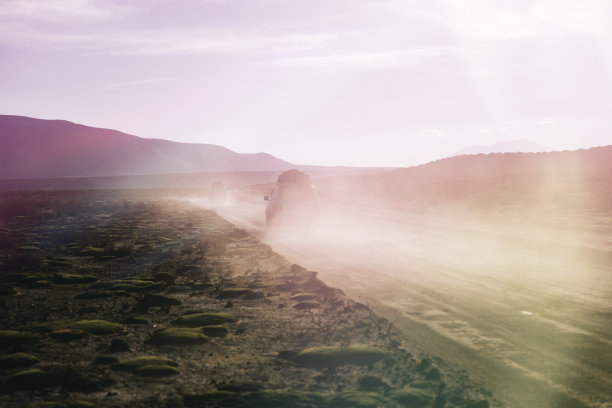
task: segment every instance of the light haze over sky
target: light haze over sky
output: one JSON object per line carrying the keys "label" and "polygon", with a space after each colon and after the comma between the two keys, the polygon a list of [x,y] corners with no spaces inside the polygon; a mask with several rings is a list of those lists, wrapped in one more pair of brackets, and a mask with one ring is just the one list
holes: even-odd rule
{"label": "light haze over sky", "polygon": [[173,0],[0,0],[0,113],[67,120],[92,126],[112,128],[140,136],[178,141],[220,144],[238,152],[266,152],[298,164],[406,166],[444,157],[468,145],[488,144],[503,140],[526,138],[558,150],[612,144],[612,1],[602,0],[379,0]]}

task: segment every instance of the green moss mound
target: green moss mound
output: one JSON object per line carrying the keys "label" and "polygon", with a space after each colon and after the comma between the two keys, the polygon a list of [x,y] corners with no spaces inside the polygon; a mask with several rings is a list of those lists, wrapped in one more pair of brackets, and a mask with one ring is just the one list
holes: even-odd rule
{"label": "green moss mound", "polygon": [[[490,406],[489,402],[486,400],[482,400],[478,401],[470,400],[471,401],[467,401],[465,407],[468,408],[489,408]],[[581,403],[577,402],[575,402],[575,403],[579,404],[575,406],[581,406]],[[568,402],[568,404],[572,404],[572,402]],[[571,398],[570,401],[572,401]]]}
{"label": "green moss mound", "polygon": [[379,377],[366,375],[366,376],[360,379],[358,383],[360,391],[371,391],[371,392],[389,388],[389,386]]}
{"label": "green moss mound", "polygon": [[20,371],[7,377],[2,385],[5,390],[28,390],[44,388],[51,385],[54,379],[52,375],[39,369],[27,369],[29,370]]}
{"label": "green moss mound", "polygon": [[400,403],[404,406],[409,408],[413,408],[428,407],[433,403],[434,397],[433,393],[427,390],[420,389],[416,388],[404,388],[406,389],[396,390],[392,391],[389,396],[394,400]]}
{"label": "green moss mound", "polygon": [[238,395],[234,392],[226,391],[213,391],[208,393],[185,395],[183,398],[183,402],[185,406],[192,407],[204,407],[213,404],[223,403],[223,405],[230,406],[236,406],[236,400]]}
{"label": "green moss mound", "polygon": [[46,281],[51,283],[52,284],[49,279],[50,276],[47,274],[37,273],[33,273],[35,274],[30,274],[26,276],[21,275],[20,274],[21,278],[18,283],[21,286],[30,286],[36,282],[41,281]]}
{"label": "green moss mound", "polygon": [[140,368],[135,371],[134,374],[144,377],[165,377],[179,374],[178,369],[172,366],[161,364],[150,364],[152,365],[147,365]]}
{"label": "green moss mound", "polygon": [[303,350],[293,357],[292,360],[302,366],[313,368],[331,368],[346,365],[371,365],[387,356],[387,353],[379,349],[368,347],[352,347],[326,346],[320,347],[310,348]]}
{"label": "green moss mound", "polygon": [[24,353],[14,353],[0,356],[0,369],[11,369],[27,367],[37,364],[40,360],[35,356]]}
{"label": "green moss mound", "polygon": [[316,309],[321,307],[320,303],[316,301],[304,301],[294,305],[294,309],[301,310],[305,310]]}
{"label": "green moss mound", "polygon": [[39,402],[33,403],[28,405],[27,408],[91,408],[95,406],[94,404],[89,402],[77,400],[65,400],[63,401],[59,401]]}
{"label": "green moss mound", "polygon": [[213,325],[217,325],[225,323],[234,322],[237,320],[235,316],[229,314],[221,313],[199,313],[193,314],[185,315],[171,322],[172,325],[182,327],[200,327]]}
{"label": "green moss mound", "polygon": [[123,332],[123,326],[119,324],[102,320],[80,320],[78,321],[58,321],[47,324],[46,326],[49,330],[54,331],[69,329],[74,329],[81,330],[90,334],[101,335]]}
{"label": "green moss mound", "polygon": [[116,291],[137,292],[141,292],[159,289],[165,285],[163,283],[145,280],[131,279],[130,280],[126,279],[127,280],[123,280],[115,281],[111,282],[111,290]]}
{"label": "green moss mound", "polygon": [[0,349],[11,347],[16,347],[20,346],[34,342],[37,338],[33,335],[17,331],[7,330],[0,330]]}
{"label": "green moss mound", "polygon": [[55,284],[61,285],[76,284],[80,284],[89,283],[97,281],[97,277],[90,275],[65,274],[64,274],[55,274],[52,279]]}
{"label": "green moss mound", "polygon": [[57,330],[53,330],[50,334],[51,337],[56,340],[62,342],[68,342],[78,340],[86,337],[89,335],[86,331],[79,329],[59,329]]}
{"label": "green moss mound", "polygon": [[87,246],[87,247],[80,251],[79,254],[85,256],[98,256],[103,254],[106,252],[104,248],[95,247],[91,246]]}
{"label": "green moss mound", "polygon": [[147,319],[135,316],[127,316],[123,321],[124,324],[133,325],[138,325],[149,324],[149,322]]}
{"label": "green moss mound", "polygon": [[93,363],[95,365],[109,365],[118,363],[118,359],[116,357],[107,355],[100,355],[95,358],[95,359]]}
{"label": "green moss mound", "polygon": [[142,368],[148,366],[164,366],[177,367],[178,365],[175,361],[170,359],[161,357],[153,356],[143,356],[120,362],[114,365],[113,364],[113,369],[119,371],[123,371],[133,373]]}
{"label": "green moss mound", "polygon": [[202,328],[202,332],[206,335],[212,337],[226,337],[229,333],[228,329],[223,326],[219,325],[212,325],[210,326],[206,326]]}
{"label": "green moss mound", "polygon": [[315,294],[311,293],[299,293],[289,298],[292,300],[300,302],[305,301],[313,300],[319,297]]}
{"label": "green moss mound", "polygon": [[168,306],[181,305],[181,302],[177,299],[157,294],[145,294],[139,302],[144,305],[151,307],[163,307]]}
{"label": "green moss mound", "polygon": [[52,281],[48,280],[36,280],[32,282],[30,282],[27,286],[30,288],[47,288],[55,286],[55,285]]}
{"label": "green moss mound", "polygon": [[0,296],[9,296],[13,295],[17,293],[12,287],[5,285],[0,285]]}
{"label": "green moss mound", "polygon": [[271,408],[300,407],[327,406],[325,399],[321,394],[315,393],[311,393],[297,392],[293,390],[265,390],[267,391],[252,392],[241,395],[240,400],[245,407],[260,407]]}
{"label": "green moss mound", "polygon": [[169,328],[153,334],[148,341],[148,343],[156,345],[171,345],[180,346],[204,344],[210,341],[210,338],[199,329],[189,328]]}
{"label": "green moss mound", "polygon": [[218,297],[220,299],[229,299],[241,297],[242,296],[251,295],[255,292],[252,289],[248,288],[227,288],[220,291]]}
{"label": "green moss mound", "polygon": [[232,407],[243,408],[247,407],[268,408],[293,408],[328,407],[327,399],[321,394],[313,392],[302,392],[291,390],[281,389],[283,390],[270,390],[239,393],[228,391],[216,391],[202,394],[192,395],[186,395],[183,399],[184,406],[194,407],[211,406]]}
{"label": "green moss mound", "polygon": [[397,404],[393,401],[381,395],[371,392],[353,391],[355,392],[349,392],[330,398],[329,408],[366,408],[397,407]]}

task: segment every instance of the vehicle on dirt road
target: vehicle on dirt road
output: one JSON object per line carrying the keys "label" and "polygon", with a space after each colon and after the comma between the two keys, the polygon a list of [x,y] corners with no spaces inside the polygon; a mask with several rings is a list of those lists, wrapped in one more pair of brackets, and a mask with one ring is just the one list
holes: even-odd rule
{"label": "vehicle on dirt road", "polygon": [[309,176],[302,172],[294,169],[283,172],[279,175],[276,186],[270,195],[263,198],[268,202],[266,209],[266,222],[269,227],[295,227],[311,229],[317,225],[320,217],[320,210],[319,199],[316,191],[312,184]]}
{"label": "vehicle on dirt road", "polygon": [[227,198],[227,194],[226,189],[223,183],[219,182],[214,182],[209,192],[209,197],[208,197],[210,205],[215,206],[220,206],[226,204]]}

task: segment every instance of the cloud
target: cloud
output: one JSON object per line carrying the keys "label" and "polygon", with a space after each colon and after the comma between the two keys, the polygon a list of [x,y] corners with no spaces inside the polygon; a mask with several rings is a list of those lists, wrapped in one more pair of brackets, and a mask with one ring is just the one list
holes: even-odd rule
{"label": "cloud", "polygon": [[343,53],[320,55],[313,55],[289,57],[270,61],[269,64],[278,65],[316,67],[325,67],[342,69],[347,68],[362,68],[366,69],[379,68],[389,68],[410,65],[420,63],[426,60],[448,56],[458,52],[457,47],[445,46],[437,47],[416,47],[400,51],[376,52],[352,53]]}
{"label": "cloud", "polygon": [[229,30],[198,28],[179,28],[127,30],[123,29],[51,31],[17,22],[11,22],[10,24],[0,25],[0,42],[12,46],[21,45],[37,47],[55,47],[74,50],[86,55],[133,56],[213,55],[253,56],[298,53],[325,49],[338,38],[336,34],[320,33],[297,33],[293,32],[269,34],[244,30]]}
{"label": "cloud", "polygon": [[113,55],[133,55],[148,56],[171,55],[205,55],[218,54],[252,56],[267,54],[284,53],[289,53],[323,48],[335,39],[335,35],[320,33],[306,34],[294,33],[271,35],[259,35],[246,32],[238,33],[214,32],[187,30],[167,30],[164,35],[155,37],[138,33],[129,36],[127,41],[119,36],[112,47],[106,47],[106,51]]}
{"label": "cloud", "polygon": [[556,125],[557,123],[556,119],[551,117],[545,117],[547,118],[543,118],[537,121],[536,120],[536,124],[541,125],[546,125],[550,126],[552,125]]}
{"label": "cloud", "polygon": [[417,140],[434,140],[444,138],[448,134],[438,129],[432,128],[427,128],[421,130],[417,132],[416,137]]}
{"label": "cloud", "polygon": [[7,20],[20,20],[26,22],[57,22],[69,20],[102,20],[115,19],[124,16],[133,9],[125,4],[118,4],[111,1],[91,0],[5,0],[0,5],[0,19]]}
{"label": "cloud", "polygon": [[158,77],[154,78],[148,78],[139,80],[120,82],[112,84],[105,89],[111,91],[147,85],[160,83],[167,82],[172,82],[179,81],[179,78],[175,77]]}

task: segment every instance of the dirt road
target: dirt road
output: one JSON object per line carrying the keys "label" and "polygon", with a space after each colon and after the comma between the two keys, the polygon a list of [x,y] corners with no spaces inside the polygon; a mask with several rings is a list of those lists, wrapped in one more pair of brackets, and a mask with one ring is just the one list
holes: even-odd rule
{"label": "dirt road", "polygon": [[216,209],[220,215],[239,226],[255,233],[275,250],[291,261],[319,272],[322,279],[375,308],[401,328],[414,349],[440,356],[450,364],[461,366],[508,407],[607,407],[612,397],[612,266],[604,250],[609,243],[597,228],[576,228],[575,222],[557,223],[555,227],[530,227],[528,223],[469,221],[432,214],[417,215],[360,206],[322,205],[322,224],[316,234],[270,234],[265,231],[264,203],[259,196],[235,196],[231,205]]}

